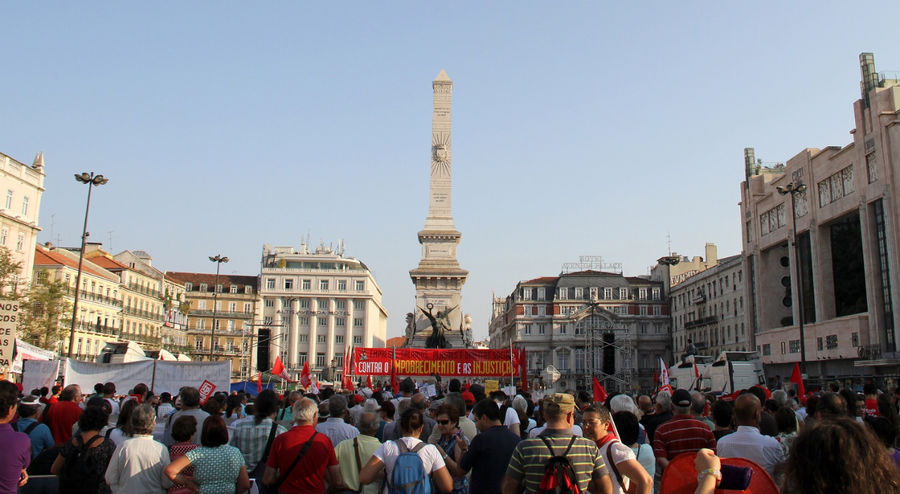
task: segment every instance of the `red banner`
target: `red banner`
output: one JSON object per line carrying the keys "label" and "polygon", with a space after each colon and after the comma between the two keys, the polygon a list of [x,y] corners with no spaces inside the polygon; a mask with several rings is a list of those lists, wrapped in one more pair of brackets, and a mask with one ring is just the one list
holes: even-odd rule
{"label": "red banner", "polygon": [[523,350],[515,350],[511,358],[509,349],[478,350],[471,349],[354,348],[352,374],[360,375],[390,376],[393,368],[397,376],[428,376],[434,374],[445,376],[466,376],[500,377],[519,374],[526,361]]}

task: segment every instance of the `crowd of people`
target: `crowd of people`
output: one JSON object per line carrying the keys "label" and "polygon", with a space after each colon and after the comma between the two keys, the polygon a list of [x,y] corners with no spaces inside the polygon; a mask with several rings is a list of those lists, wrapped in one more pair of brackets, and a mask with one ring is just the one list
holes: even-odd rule
{"label": "crowd of people", "polygon": [[0,472],[0,494],[10,494],[28,486],[29,478],[58,478],[57,491],[63,494],[233,494],[378,493],[435,491],[450,493],[590,492],[608,494],[667,494],[666,469],[685,468],[684,455],[689,456],[698,494],[712,493],[723,481],[723,459],[747,459],[782,492],[803,494],[900,492],[900,453],[896,448],[900,424],[896,397],[867,384],[861,394],[835,386],[802,397],[781,389],[770,391],[758,386],[730,395],[709,395],[681,389],[634,397],[617,393],[598,403],[588,392],[546,393],[539,397],[520,390],[515,396],[452,379],[425,395],[407,378],[395,390],[383,387],[337,392],[327,387],[316,394],[294,391],[281,396],[268,389],[253,397],[241,392],[216,394],[203,401],[197,388],[184,387],[174,397],[165,392],[158,396],[142,383],[120,396],[114,383],[98,383],[88,396],[76,385],[24,392],[11,382],[0,380],[0,442],[6,451]]}

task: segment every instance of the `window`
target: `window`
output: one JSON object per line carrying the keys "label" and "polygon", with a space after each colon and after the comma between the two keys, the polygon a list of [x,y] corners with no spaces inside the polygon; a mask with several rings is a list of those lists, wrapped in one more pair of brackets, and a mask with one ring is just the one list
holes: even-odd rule
{"label": "window", "polygon": [[[267,278],[266,283],[266,288],[269,289],[275,289],[275,279],[273,278]],[[206,290],[202,290],[200,291],[204,291]]]}
{"label": "window", "polygon": [[537,300],[541,301],[545,300],[545,288],[541,287],[540,286],[537,290]]}
{"label": "window", "polygon": [[324,367],[325,365],[325,354],[323,353],[317,353],[316,356],[316,366],[319,367]]}
{"label": "window", "polygon": [[577,286],[574,290],[574,297],[577,301],[583,299],[583,288]]}
{"label": "window", "polygon": [[823,207],[833,202],[854,192],[855,188],[853,180],[853,166],[850,165],[819,182],[817,185],[819,198],[819,206]]}
{"label": "window", "polygon": [[544,335],[546,332],[546,324],[538,324],[538,334],[540,335]]}
{"label": "window", "polygon": [[872,183],[878,180],[877,161],[875,157],[875,152],[866,155],[866,163],[868,183]]}
{"label": "window", "polygon": [[837,335],[829,335],[827,336],[826,337],[826,348],[830,350],[838,348],[838,340]]}
{"label": "window", "polygon": [[299,318],[299,324],[303,326],[308,327],[309,325],[309,317],[305,317],[305,316]]}
{"label": "window", "polygon": [[274,307],[274,299],[266,299],[264,303],[265,305],[265,307]]}
{"label": "window", "polygon": [[560,287],[559,290],[559,299],[564,300],[568,299],[568,288],[564,287]]}
{"label": "window", "polygon": [[328,291],[329,287],[329,281],[327,280],[320,280],[320,282],[319,287],[320,291]]}
{"label": "window", "polygon": [[309,279],[303,279],[302,282],[302,290],[307,291],[311,290],[311,280]]}
{"label": "window", "polygon": [[310,299],[300,299],[300,309],[304,309],[309,310],[311,306],[311,304]]}
{"label": "window", "polygon": [[346,280],[338,280],[337,285],[338,292],[339,291],[347,291],[347,284]]}
{"label": "window", "polygon": [[786,342],[782,341],[781,343],[780,341],[781,349],[781,353],[782,355],[786,354]]}
{"label": "window", "polygon": [[345,318],[339,317],[340,318],[335,318],[335,326],[338,327],[344,327],[345,325]]}
{"label": "window", "polygon": [[3,227],[0,231],[0,245],[1,245],[5,246],[7,242],[7,238],[9,233],[9,228],[7,227]]}
{"label": "window", "polygon": [[292,290],[293,288],[293,279],[284,279],[284,289],[287,290]]}
{"label": "window", "polygon": [[568,325],[564,323],[563,323],[559,325],[559,330],[560,334],[566,334]]}
{"label": "window", "polygon": [[619,298],[625,300],[629,299],[628,298],[628,289],[626,288],[620,288],[619,291]]}
{"label": "window", "polygon": [[761,235],[765,235],[778,229],[785,226],[785,205],[783,203],[761,214],[760,217]]}
{"label": "window", "polygon": [[317,336],[317,343],[325,343],[326,341],[326,335],[320,335],[322,334],[318,335]]}
{"label": "window", "polygon": [[355,282],[355,289],[360,292],[365,290],[365,281],[360,280]]}
{"label": "window", "polygon": [[821,337],[817,337],[817,349],[818,351],[822,351],[823,349],[823,338]]}
{"label": "window", "polygon": [[361,345],[362,343],[362,336],[353,336],[353,344],[356,345]]}
{"label": "window", "polygon": [[525,300],[531,300],[532,296],[532,289],[529,287],[523,287],[522,292],[522,299]]}
{"label": "window", "polygon": [[308,336],[310,336],[306,334],[302,334],[300,335],[299,336],[299,342],[304,342],[302,343],[308,342]]}
{"label": "window", "polygon": [[638,293],[639,291],[639,300],[646,300],[647,298],[647,289],[645,288],[639,288]]}
{"label": "window", "polygon": [[527,304],[523,305],[523,315],[526,317],[531,317],[532,315],[532,306]]}
{"label": "window", "polygon": [[243,306],[243,312],[247,314],[251,313],[251,304],[249,303],[244,303]]}
{"label": "window", "polygon": [[660,300],[660,289],[658,288],[652,288],[651,293],[652,299],[655,300]]}
{"label": "window", "polygon": [[640,315],[644,316],[648,315],[648,309],[646,305],[641,305],[640,308]]}
{"label": "window", "polygon": [[229,312],[237,312],[237,303],[235,302],[230,302],[229,305]]}
{"label": "window", "polygon": [[859,333],[857,332],[852,332],[851,335],[851,344],[854,348],[859,346]]}
{"label": "window", "polygon": [[529,335],[532,333],[532,324],[525,324],[524,327],[524,334]]}
{"label": "window", "polygon": [[363,325],[363,319],[361,318],[354,318],[353,320],[353,324],[354,328],[362,327]]}
{"label": "window", "polygon": [[20,252],[24,252],[25,234],[21,232],[19,232],[17,236],[16,250]]}
{"label": "window", "polygon": [[27,216],[28,212],[29,203],[29,199],[26,195],[26,197],[23,197],[22,208],[22,217]]}
{"label": "window", "polygon": [[560,352],[558,355],[559,365],[559,369],[563,371],[567,371],[569,363],[568,362],[568,353],[566,352]]}
{"label": "window", "polygon": [[330,307],[330,301],[327,299],[322,299],[318,300],[318,309],[321,311],[328,311]]}
{"label": "window", "polygon": [[190,282],[186,282],[185,285],[185,290],[187,291],[191,291],[193,288],[193,284]]}
{"label": "window", "polygon": [[318,317],[317,320],[317,324],[322,327],[327,326],[327,317]]}
{"label": "window", "polygon": [[5,207],[7,210],[11,209],[13,197],[13,191],[8,189],[7,193]]}
{"label": "window", "polygon": [[346,300],[335,300],[335,309],[338,310],[346,310]]}
{"label": "window", "polygon": [[246,285],[244,288],[244,293],[247,294],[252,294],[253,292],[253,287],[249,285]]}
{"label": "window", "polygon": [[546,314],[546,306],[544,305],[539,305],[537,306],[538,314],[536,315],[541,316],[545,316]]}
{"label": "window", "polygon": [[604,288],[604,296],[603,298],[608,300],[613,298],[613,294],[612,296],[613,291],[611,287],[608,287]]}
{"label": "window", "polygon": [[354,311],[360,311],[364,310],[364,305],[365,305],[364,301],[360,300],[354,300],[353,303],[353,307]]}
{"label": "window", "polygon": [[342,335],[336,335],[335,338],[335,343],[343,343],[344,341],[344,336]]}
{"label": "window", "polygon": [[216,293],[223,293],[223,285],[221,284],[217,284],[215,288]]}
{"label": "window", "polygon": [[790,353],[794,354],[795,353],[800,353],[800,340],[798,339],[796,340],[790,340],[789,345]]}

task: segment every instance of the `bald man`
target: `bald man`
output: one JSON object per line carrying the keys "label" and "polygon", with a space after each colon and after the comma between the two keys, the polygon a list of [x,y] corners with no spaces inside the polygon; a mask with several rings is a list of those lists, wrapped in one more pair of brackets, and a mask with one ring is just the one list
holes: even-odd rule
{"label": "bald man", "polygon": [[766,470],[770,475],[774,475],[774,470],[777,465],[785,460],[781,445],[775,438],[761,434],[758,427],[762,412],[762,406],[758,398],[749,392],[739,396],[735,402],[734,409],[734,418],[738,427],[736,432],[723,436],[717,443],[717,455],[723,458],[736,457],[748,459],[758,464]]}

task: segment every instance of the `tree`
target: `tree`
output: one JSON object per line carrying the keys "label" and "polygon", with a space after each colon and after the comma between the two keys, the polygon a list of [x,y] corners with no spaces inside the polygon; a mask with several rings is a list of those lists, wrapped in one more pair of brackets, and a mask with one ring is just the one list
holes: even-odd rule
{"label": "tree", "polygon": [[0,247],[0,298],[6,299],[17,300],[21,299],[20,285],[19,278],[22,271],[22,263],[13,259],[12,255],[6,247]]}
{"label": "tree", "polygon": [[39,272],[36,281],[28,291],[26,297],[27,301],[23,302],[21,306],[22,310],[20,316],[20,330],[21,338],[27,342],[48,350],[57,351],[59,342],[67,336],[67,327],[66,323],[71,321],[72,309],[71,304],[66,299],[67,287],[64,282],[49,280]]}

